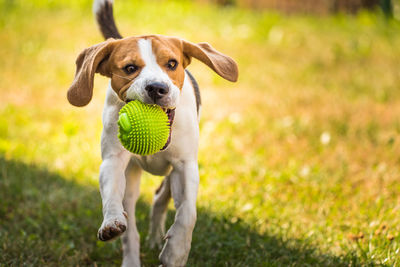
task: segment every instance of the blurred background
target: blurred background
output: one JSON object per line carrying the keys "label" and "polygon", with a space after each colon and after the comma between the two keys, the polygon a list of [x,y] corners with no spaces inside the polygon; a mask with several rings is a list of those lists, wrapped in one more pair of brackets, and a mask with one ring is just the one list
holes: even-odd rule
{"label": "blurred background", "polygon": [[[396,0],[297,0],[139,1],[115,0],[114,13],[122,36],[154,33],[181,37],[194,42],[209,42],[220,51],[236,59],[240,70],[239,82],[233,84],[225,81],[194,59],[189,68],[198,80],[203,98],[199,160],[201,182],[198,200],[198,216],[188,266],[398,266],[400,262],[400,168],[400,3]],[[84,108],[73,107],[66,101],[66,92],[74,77],[76,56],[85,48],[102,41],[91,11],[92,1],[44,0],[0,0],[0,266],[118,266],[121,262],[120,241],[105,243],[96,240],[96,234],[102,219],[97,179],[100,161],[101,114],[108,79],[96,76],[93,101]],[[136,216],[142,244],[141,257],[144,266],[157,266],[158,252],[147,249],[144,241],[148,227],[148,214],[154,192],[162,178],[144,174]],[[173,205],[167,223],[173,222]]]}

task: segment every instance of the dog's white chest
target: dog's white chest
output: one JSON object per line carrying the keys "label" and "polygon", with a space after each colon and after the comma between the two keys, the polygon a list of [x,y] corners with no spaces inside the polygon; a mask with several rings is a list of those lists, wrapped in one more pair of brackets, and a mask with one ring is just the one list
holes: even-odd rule
{"label": "dog's white chest", "polygon": [[164,156],[163,157],[163,152],[161,152],[156,154],[148,156],[143,156],[133,155],[133,159],[140,165],[142,169],[154,175],[162,176],[166,176],[167,175],[171,172],[172,168],[172,166],[169,161],[168,162]]}

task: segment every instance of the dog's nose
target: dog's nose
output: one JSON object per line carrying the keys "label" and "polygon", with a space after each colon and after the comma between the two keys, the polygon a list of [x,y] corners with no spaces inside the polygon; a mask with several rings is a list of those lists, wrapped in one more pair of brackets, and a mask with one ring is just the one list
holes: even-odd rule
{"label": "dog's nose", "polygon": [[155,83],[151,83],[146,86],[145,89],[147,92],[150,98],[155,102],[163,97],[168,94],[169,90],[169,88],[166,84],[158,82],[153,82]]}

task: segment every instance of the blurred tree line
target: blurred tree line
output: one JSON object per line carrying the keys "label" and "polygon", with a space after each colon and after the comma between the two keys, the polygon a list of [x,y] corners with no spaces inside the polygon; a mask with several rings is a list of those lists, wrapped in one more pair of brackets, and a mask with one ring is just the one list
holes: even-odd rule
{"label": "blurred tree line", "polygon": [[342,12],[356,13],[359,9],[374,9],[381,8],[387,16],[392,16],[393,12],[393,6],[391,0],[300,0],[302,1],[296,0],[200,0],[198,1],[213,2],[222,5],[235,5],[243,7],[258,9],[275,9],[289,13],[311,13],[324,14]]}

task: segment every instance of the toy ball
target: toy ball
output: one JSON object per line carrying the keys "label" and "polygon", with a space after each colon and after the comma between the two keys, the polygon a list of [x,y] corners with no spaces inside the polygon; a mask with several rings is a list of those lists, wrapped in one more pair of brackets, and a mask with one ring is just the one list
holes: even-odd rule
{"label": "toy ball", "polygon": [[153,154],[161,150],[168,140],[170,132],[170,125],[167,114],[159,106],[146,104],[136,100],[129,102],[120,109],[118,122],[119,128],[118,137],[122,145],[129,151],[135,154],[142,155],[148,155]]}

